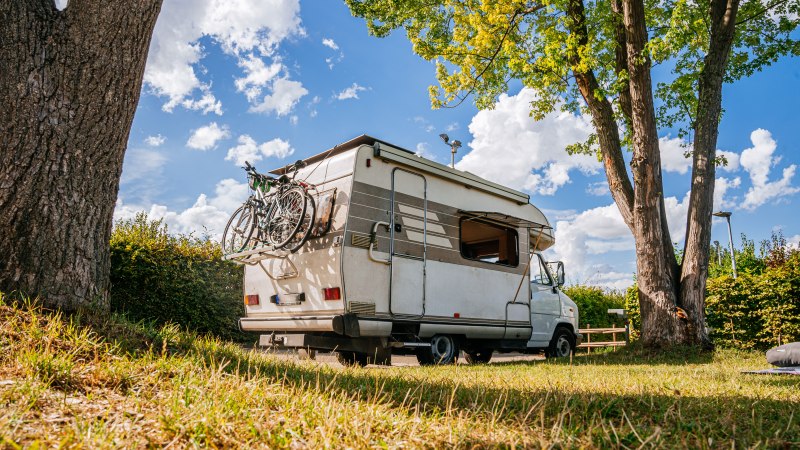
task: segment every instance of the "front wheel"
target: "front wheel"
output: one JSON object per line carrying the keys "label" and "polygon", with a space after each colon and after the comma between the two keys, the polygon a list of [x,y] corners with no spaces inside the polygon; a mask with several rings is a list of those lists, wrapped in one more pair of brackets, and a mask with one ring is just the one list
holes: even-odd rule
{"label": "front wheel", "polygon": [[420,347],[416,354],[419,365],[439,365],[452,364],[456,363],[459,351],[457,343],[453,337],[448,335],[436,335],[431,340],[431,347]]}
{"label": "front wheel", "polygon": [[566,328],[557,328],[546,352],[546,356],[553,358],[558,358],[567,357],[575,350],[574,338],[573,334]]}
{"label": "front wheel", "polygon": [[256,217],[254,208],[249,203],[241,206],[233,213],[228,222],[223,233],[222,242],[222,249],[224,254],[228,254],[237,253],[245,250],[250,243],[255,230]]}
{"label": "front wheel", "polygon": [[315,222],[316,206],[313,197],[306,192],[306,207],[304,215],[301,221],[301,225],[293,236],[283,248],[293,253],[299,250],[307,240],[314,226]]}

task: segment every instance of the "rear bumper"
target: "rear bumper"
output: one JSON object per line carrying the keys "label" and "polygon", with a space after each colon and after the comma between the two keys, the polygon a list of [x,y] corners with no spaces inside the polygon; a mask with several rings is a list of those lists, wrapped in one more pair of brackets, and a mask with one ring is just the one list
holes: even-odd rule
{"label": "rear bumper", "polygon": [[334,332],[334,319],[341,316],[332,316],[304,317],[272,318],[239,318],[239,326],[242,331],[256,331],[260,332],[269,331],[297,331],[320,332]]}
{"label": "rear bumper", "polygon": [[272,318],[239,318],[239,326],[242,331],[267,332],[314,333],[332,332],[343,336],[352,337],[372,336],[377,337],[389,336],[392,326],[391,322],[365,319],[359,319],[353,312],[339,315],[305,316],[295,316]]}

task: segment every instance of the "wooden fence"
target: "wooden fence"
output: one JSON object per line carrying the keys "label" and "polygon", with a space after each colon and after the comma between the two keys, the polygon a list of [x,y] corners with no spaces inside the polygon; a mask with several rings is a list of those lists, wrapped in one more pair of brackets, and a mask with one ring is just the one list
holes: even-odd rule
{"label": "wooden fence", "polygon": [[[627,328],[614,325],[610,328],[592,328],[588,323],[584,329],[579,329],[579,333],[585,335],[584,342],[579,345],[578,348],[585,348],[589,354],[592,348],[610,347],[615,348],[627,345]],[[607,335],[611,334],[611,340],[599,340],[592,341],[592,335]],[[617,334],[622,334],[622,339],[618,338]]]}

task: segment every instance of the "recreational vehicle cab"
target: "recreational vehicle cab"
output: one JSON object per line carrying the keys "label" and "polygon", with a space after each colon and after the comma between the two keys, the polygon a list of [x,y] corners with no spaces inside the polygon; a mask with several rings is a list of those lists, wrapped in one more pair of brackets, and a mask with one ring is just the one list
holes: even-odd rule
{"label": "recreational vehicle cab", "polygon": [[563,264],[548,264],[539,253],[555,243],[551,226],[540,210],[530,203],[528,195],[435,162],[378,139],[361,136],[307,159],[296,177],[314,186],[313,197],[316,208],[313,231],[307,241],[296,252],[255,248],[225,256],[244,265],[244,293],[246,316],[240,319],[241,330],[261,333],[261,346],[336,351],[341,363],[353,365],[389,364],[392,354],[415,354],[421,364],[454,363],[462,350],[468,362],[488,362],[493,352],[545,352],[550,356],[568,356],[579,342],[577,305],[559,289],[564,279]]}

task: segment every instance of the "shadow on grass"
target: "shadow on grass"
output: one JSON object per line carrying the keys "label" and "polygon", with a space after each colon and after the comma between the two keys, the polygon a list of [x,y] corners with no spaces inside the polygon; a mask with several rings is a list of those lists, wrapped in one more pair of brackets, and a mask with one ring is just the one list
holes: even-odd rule
{"label": "shadow on grass", "polygon": [[[590,441],[597,445],[642,445],[648,436],[656,436],[669,446],[718,446],[723,442],[746,446],[759,443],[777,447],[800,445],[800,417],[794,418],[787,413],[800,404],[750,396],[748,392],[717,397],[688,397],[672,392],[661,394],[619,395],[546,385],[510,387],[464,386],[454,381],[474,374],[490,382],[492,365],[469,367],[402,368],[392,372],[357,369],[337,369],[265,358],[258,354],[224,346],[188,345],[182,352],[200,357],[209,365],[225,368],[227,372],[241,376],[266,377],[295,388],[319,390],[320,396],[335,392],[348,394],[355,401],[374,401],[396,408],[418,410],[427,415],[454,414],[479,420],[498,421],[537,433],[550,434],[549,439],[583,442]],[[699,354],[686,359],[679,353],[645,360],[646,364],[665,364],[708,363],[712,356]],[[741,384],[767,384],[778,387],[800,386],[800,380],[768,380],[747,378]],[[642,364],[633,354],[601,360],[601,364]],[[521,366],[550,363],[517,361],[499,364]],[[452,371],[453,375],[445,381],[434,371]],[[580,358],[587,364],[600,357]],[[489,442],[474,442],[479,445]]]}

